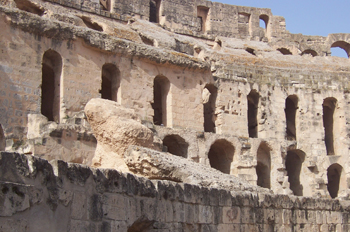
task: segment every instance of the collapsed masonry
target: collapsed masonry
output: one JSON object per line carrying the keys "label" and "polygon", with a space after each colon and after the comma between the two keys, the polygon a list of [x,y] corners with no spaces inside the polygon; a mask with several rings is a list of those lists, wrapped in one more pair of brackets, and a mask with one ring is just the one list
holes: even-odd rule
{"label": "collapsed masonry", "polygon": [[[182,182],[205,188],[248,191],[264,193],[269,192],[300,196],[342,199],[343,205],[349,197],[350,108],[348,103],[350,64],[348,59],[329,56],[331,47],[340,47],[350,54],[350,34],[331,34],[327,37],[290,34],[286,29],[284,17],[272,15],[269,9],[227,5],[208,1],[152,0],[108,1],[4,0],[0,6],[0,50],[0,76],[2,84],[0,88],[0,151],[18,152],[46,159],[51,162],[58,160],[100,168],[114,168],[150,178]],[[348,224],[343,214],[342,221],[310,223],[319,229],[344,227]],[[188,231],[206,231],[197,220]],[[146,166],[152,158],[166,163],[153,167]],[[8,176],[3,176],[1,181],[28,184]],[[342,212],[348,215],[345,206],[327,209]],[[292,218],[287,227],[294,223],[301,228],[303,223]],[[204,223],[212,226],[222,224],[222,218],[216,222]],[[127,228],[135,228],[130,221],[124,222]],[[213,173],[203,182],[204,172]],[[147,225],[155,226],[156,216]],[[95,102],[94,109],[89,114],[89,106]],[[277,222],[273,225],[285,226],[285,222]],[[233,223],[224,223],[228,231]],[[259,26],[260,19],[266,24],[264,28]],[[327,210],[322,206],[310,210]],[[8,193],[6,186],[1,196]],[[82,221],[94,220],[87,216]],[[132,159],[130,154],[143,160]],[[95,196],[90,191],[86,197]],[[235,183],[231,189],[227,183]],[[160,191],[154,185],[151,190]]]}

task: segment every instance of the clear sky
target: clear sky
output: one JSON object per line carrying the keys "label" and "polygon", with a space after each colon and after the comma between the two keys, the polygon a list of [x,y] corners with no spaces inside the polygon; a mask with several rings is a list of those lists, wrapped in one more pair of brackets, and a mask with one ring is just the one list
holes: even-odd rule
{"label": "clear sky", "polygon": [[[212,1],[235,5],[265,8],[270,8],[273,15],[283,16],[286,20],[286,29],[292,33],[301,33],[305,35],[315,35],[326,36],[331,33],[350,33],[350,0],[212,0]],[[332,50],[332,55],[342,56],[347,57],[344,50],[340,50],[338,55],[337,49]]]}

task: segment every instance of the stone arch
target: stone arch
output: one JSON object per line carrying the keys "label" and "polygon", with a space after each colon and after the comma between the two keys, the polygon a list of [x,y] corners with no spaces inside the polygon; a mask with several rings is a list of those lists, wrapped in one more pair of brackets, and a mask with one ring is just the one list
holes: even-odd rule
{"label": "stone arch", "polygon": [[152,22],[156,23],[160,23],[160,10],[161,0],[150,0],[150,10],[149,21]]}
{"label": "stone arch", "polygon": [[62,59],[59,53],[55,51],[50,49],[45,52],[43,56],[42,63],[42,73],[41,96],[41,114],[47,117],[49,121],[54,121],[59,122],[60,118],[60,95],[61,89],[60,87],[61,83],[62,63]]}
{"label": "stone arch", "polygon": [[334,124],[334,113],[337,103],[337,99],[333,98],[334,97],[331,97],[324,99],[322,106],[323,106],[323,122],[325,133],[325,144],[327,152],[327,155],[334,155],[334,134],[333,130]]}
{"label": "stone arch", "polygon": [[168,105],[167,103],[168,99],[168,95],[170,88],[170,83],[168,79],[166,77],[162,76],[156,76],[154,80],[153,91],[153,100],[152,107],[154,111],[153,122],[156,125],[162,125],[167,126],[168,124],[168,116],[167,112],[168,110]]}
{"label": "stone arch", "polygon": [[163,141],[163,145],[167,147],[167,152],[171,153],[171,154],[185,158],[187,158],[188,154],[188,147],[189,145],[182,137],[178,135],[172,134],[173,135],[168,135],[164,137]]}
{"label": "stone arch", "polygon": [[289,184],[290,182],[290,189],[292,190],[294,195],[299,196],[303,196],[303,187],[300,182],[300,177],[302,166],[302,164],[305,158],[305,154],[303,151],[299,150],[291,150],[287,152],[287,155],[285,163],[288,179]]}
{"label": "stone arch", "polygon": [[265,14],[263,14],[259,16],[259,20],[263,21],[265,24],[265,29],[264,27],[265,31],[265,36],[267,36],[269,27],[269,16]]}
{"label": "stone arch", "polygon": [[270,148],[267,144],[266,142],[262,142],[259,146],[259,147],[257,151],[257,164],[256,168],[257,180],[257,184],[258,186],[270,189],[271,187],[270,172],[271,174],[271,157],[270,153],[271,149]]}
{"label": "stone arch", "polygon": [[295,95],[291,95],[287,97],[285,103],[285,108],[286,128],[286,136],[287,140],[296,140],[296,114],[298,107],[298,97]]}
{"label": "stone arch", "polygon": [[216,108],[217,88],[212,84],[207,84],[204,89],[202,95],[203,101],[203,105],[204,125],[204,131],[206,132],[210,132],[214,133],[216,132],[215,125],[215,112]]}
{"label": "stone arch", "polygon": [[279,48],[277,49],[281,54],[286,55],[292,55],[292,53],[289,49],[285,48]]}
{"label": "stone arch", "polygon": [[350,43],[343,41],[337,41],[333,43],[332,42],[331,48],[339,47],[339,48],[343,49],[346,53],[349,58],[350,56]]}
{"label": "stone arch", "polygon": [[100,90],[101,98],[109,100],[117,101],[121,101],[120,100],[118,96],[119,94],[120,80],[120,72],[116,65],[109,63],[107,63],[102,66],[101,83],[101,88]]}
{"label": "stone arch", "polygon": [[257,138],[258,136],[258,121],[257,117],[258,111],[259,97],[259,93],[254,89],[252,90],[251,90],[247,97],[248,107],[248,114],[247,112],[248,118],[248,129],[249,137],[253,138]]}
{"label": "stone arch", "polygon": [[303,55],[309,54],[314,57],[319,55],[317,53],[317,52],[311,49],[307,49],[305,50],[300,54]]}
{"label": "stone arch", "polygon": [[0,151],[5,151],[6,144],[6,140],[3,129],[2,125],[0,123]]}
{"label": "stone arch", "polygon": [[197,16],[199,28],[199,31],[204,32],[205,32],[210,29],[208,28],[210,27],[209,25],[210,21],[209,16],[209,10],[211,9],[205,6],[197,6]]}
{"label": "stone arch", "polygon": [[230,174],[231,170],[231,164],[233,160],[235,149],[233,145],[231,143],[224,139],[219,139],[214,142],[211,146],[208,155],[211,167],[216,169],[224,173],[229,174]]}
{"label": "stone arch", "polygon": [[342,166],[336,163],[335,163],[331,165],[330,165],[327,170],[327,178],[328,180],[327,189],[329,193],[332,198],[336,198],[337,197],[339,192],[342,174],[343,168]]}

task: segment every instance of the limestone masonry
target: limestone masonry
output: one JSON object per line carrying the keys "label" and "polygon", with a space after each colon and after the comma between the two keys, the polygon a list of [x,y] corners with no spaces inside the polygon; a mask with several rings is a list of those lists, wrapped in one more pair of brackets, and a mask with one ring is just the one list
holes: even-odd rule
{"label": "limestone masonry", "polygon": [[284,17],[272,15],[270,9],[230,5],[200,0],[0,0],[0,164],[0,231],[116,231],[137,232],[194,231],[198,232],[257,231],[350,231],[350,59],[331,56],[331,47],[341,47],[350,57],[350,34],[330,34],[326,37],[288,33]]}

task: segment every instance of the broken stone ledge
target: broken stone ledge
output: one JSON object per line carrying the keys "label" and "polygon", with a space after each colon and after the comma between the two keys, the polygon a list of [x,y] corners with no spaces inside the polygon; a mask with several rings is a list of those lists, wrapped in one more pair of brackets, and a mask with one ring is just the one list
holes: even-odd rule
{"label": "broken stone ledge", "polygon": [[244,231],[276,229],[289,231],[293,228],[298,231],[303,228],[309,228],[318,231],[332,231],[332,227],[340,231],[349,231],[350,227],[349,220],[350,202],[327,199],[320,199],[244,191],[230,191],[222,189],[200,187],[200,186],[161,180],[151,180],[128,173],[123,173],[110,169],[95,169],[80,165],[56,161],[50,163],[45,160],[30,156],[14,153],[2,152],[0,156],[0,230],[6,231],[139,231],[134,228],[151,231],[162,229],[169,231],[202,231],[209,227],[211,231]]}

